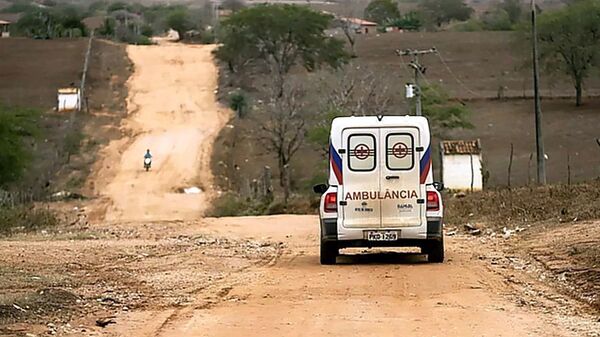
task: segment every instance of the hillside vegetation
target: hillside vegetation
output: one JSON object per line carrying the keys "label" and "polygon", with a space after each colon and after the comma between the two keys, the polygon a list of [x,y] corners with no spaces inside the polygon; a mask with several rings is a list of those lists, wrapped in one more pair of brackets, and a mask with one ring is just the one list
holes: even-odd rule
{"label": "hillside vegetation", "polygon": [[[422,56],[419,61],[424,67],[420,84],[427,88],[435,88],[431,93],[450,98],[446,104],[456,103],[467,111],[468,123],[434,129],[435,139],[481,139],[484,150],[484,165],[487,186],[503,186],[509,179],[507,172],[511,143],[515,149],[510,180],[513,185],[531,184],[535,176],[531,157],[534,152],[531,69],[528,65],[530,53],[518,32],[395,32],[357,35],[354,44],[354,56],[341,71],[302,69],[299,64],[286,74],[286,81],[296,94],[292,95],[298,115],[305,119],[304,132],[289,163],[289,177],[291,189],[302,208],[306,207],[311,185],[326,180],[327,168],[324,147],[328,124],[332,116],[354,114],[406,114],[412,112],[411,103],[404,99],[404,84],[413,81],[414,71],[407,65],[412,59],[397,56],[396,50],[436,48],[437,53]],[[219,153],[215,153],[214,164],[223,188],[234,192],[227,195],[235,203],[253,200],[253,181],[260,181],[266,164],[273,170],[275,200],[280,190],[281,172],[275,151],[262,141],[265,124],[270,120],[268,110],[272,95],[270,77],[264,76],[265,66],[254,62],[260,55],[245,59],[238,69],[225,64],[221,82],[224,101],[238,111],[238,115],[222,133],[218,143]],[[599,100],[592,99],[583,107],[575,108],[573,82],[567,73],[543,71],[541,87],[547,141],[549,182],[583,181],[599,176],[594,126],[600,123],[600,116],[595,112]],[[593,76],[586,82],[585,95],[592,97],[599,94],[600,82]],[[321,139],[313,142],[312,132],[320,129]],[[434,153],[434,167],[439,168],[438,154]],[[342,32],[332,36],[346,41]],[[432,114],[432,107],[425,107],[425,114]],[[274,210],[259,203],[260,209]]]}

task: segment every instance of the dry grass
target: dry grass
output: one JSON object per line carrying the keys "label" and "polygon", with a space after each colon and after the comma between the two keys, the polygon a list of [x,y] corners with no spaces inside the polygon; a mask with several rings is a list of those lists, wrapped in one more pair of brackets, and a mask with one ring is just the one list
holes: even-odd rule
{"label": "dry grass", "polygon": [[36,208],[31,205],[21,205],[14,207],[0,207],[0,236],[7,236],[21,232],[28,232],[57,226],[59,221],[55,213],[47,209],[41,208]]}
{"label": "dry grass", "polygon": [[484,222],[487,227],[498,228],[509,226],[538,223],[543,221],[562,222],[570,222],[600,218],[600,180],[595,180],[588,183],[583,183],[572,185],[552,185],[541,187],[524,187],[509,189],[490,190],[482,192],[470,193],[463,197],[452,196],[445,199],[445,222],[450,225],[460,225],[470,222]]}

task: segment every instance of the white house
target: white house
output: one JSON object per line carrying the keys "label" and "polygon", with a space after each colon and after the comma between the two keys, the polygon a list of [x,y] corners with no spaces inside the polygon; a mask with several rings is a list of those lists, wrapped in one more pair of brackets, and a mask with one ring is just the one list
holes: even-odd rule
{"label": "white house", "polygon": [[81,101],[80,92],[78,88],[74,88],[62,88],[58,90],[58,111],[68,111],[79,110],[81,107]]}
{"label": "white house", "polygon": [[0,20],[0,37],[2,38],[6,38],[10,37],[10,34],[9,29],[11,22],[4,20]]}
{"label": "white house", "polygon": [[459,140],[442,141],[440,144],[442,180],[446,188],[456,190],[479,190],[483,189],[483,183],[482,160],[480,139],[467,141]]}
{"label": "white house", "polygon": [[341,18],[340,20],[348,24],[353,31],[357,34],[362,34],[377,33],[377,23],[365,20],[358,18]]}

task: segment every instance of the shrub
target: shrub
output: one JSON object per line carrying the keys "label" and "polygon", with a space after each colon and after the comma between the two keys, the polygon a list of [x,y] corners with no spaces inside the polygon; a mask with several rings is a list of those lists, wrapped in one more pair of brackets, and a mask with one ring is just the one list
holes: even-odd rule
{"label": "shrub", "polygon": [[0,207],[0,236],[6,236],[14,234],[18,232],[28,232],[40,229],[53,227],[58,225],[59,221],[55,213],[47,209],[36,208],[31,205],[20,205],[22,206],[10,207]]}
{"label": "shrub", "polygon": [[32,156],[32,148],[25,142],[32,138],[39,133],[38,122],[40,116],[38,111],[30,109],[11,107],[6,106],[0,103],[0,186],[13,182],[19,179],[28,165]]}
{"label": "shrub", "polygon": [[82,140],[84,139],[84,135],[80,132],[79,131],[75,131],[67,134],[65,138],[64,149],[67,156],[68,161],[70,161],[70,157],[73,155],[78,154],[80,150]]}
{"label": "shrub", "polygon": [[154,44],[150,38],[146,36],[142,35],[138,36],[134,39],[134,42],[130,42],[130,43],[138,45],[150,45]]}
{"label": "shrub", "polygon": [[483,26],[485,30],[500,31],[505,31],[512,30],[512,24],[509,15],[506,11],[501,9],[498,9],[491,12],[489,12],[483,15],[482,20]]}
{"label": "shrub", "polygon": [[268,204],[258,201],[253,201],[248,198],[244,198],[237,194],[232,192],[226,192],[214,200],[213,199],[212,208],[208,213],[209,216],[217,217],[234,216],[239,216],[258,215],[265,214]]}
{"label": "shrub", "polygon": [[239,118],[244,118],[246,113],[246,109],[248,104],[248,101],[246,95],[242,92],[241,91],[237,91],[229,96],[229,107],[236,112]]}
{"label": "shrub", "polygon": [[470,19],[470,20],[455,25],[453,29],[456,31],[463,32],[469,32],[480,31],[484,30],[484,26],[482,22],[480,20],[476,19]]}

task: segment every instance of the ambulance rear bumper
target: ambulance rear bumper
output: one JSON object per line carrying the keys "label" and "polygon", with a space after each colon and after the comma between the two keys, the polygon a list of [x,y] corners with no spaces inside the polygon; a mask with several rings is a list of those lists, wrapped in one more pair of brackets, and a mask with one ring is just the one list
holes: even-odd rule
{"label": "ambulance rear bumper", "polygon": [[[428,219],[426,226],[397,228],[338,228],[337,219],[321,219],[321,228],[323,241],[333,241],[337,242],[339,248],[352,247],[401,247],[420,246],[427,240],[441,240],[443,234],[442,227],[443,222],[441,218]],[[399,239],[395,241],[378,242],[365,240],[365,232],[370,230],[382,230],[399,231]]]}

